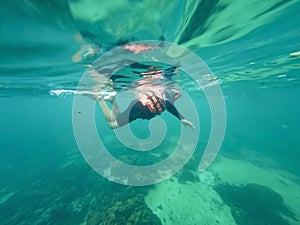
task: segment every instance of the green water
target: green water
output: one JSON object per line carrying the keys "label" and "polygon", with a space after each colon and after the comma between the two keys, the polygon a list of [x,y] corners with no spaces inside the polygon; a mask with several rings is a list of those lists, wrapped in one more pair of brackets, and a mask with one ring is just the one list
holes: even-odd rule
{"label": "green water", "polygon": [[[300,54],[291,54],[300,51],[300,1],[215,0],[211,1],[155,1],[145,0],[117,1],[75,0],[71,1],[47,0],[9,1],[3,0],[0,9],[0,168],[0,224],[189,224],[237,224],[241,225],[300,224],[300,164],[300,123],[299,86]],[[183,78],[176,77],[176,81],[191,97],[196,104],[200,125],[200,135],[195,152],[184,168],[170,178],[160,183],[147,186],[135,187],[118,184],[103,178],[88,165],[80,151],[73,132],[72,115],[73,95],[57,96],[49,95],[51,90],[75,90],[91,59],[77,63],[72,62],[72,57],[84,43],[73,38],[80,32],[85,41],[103,49],[95,57],[125,41],[162,40],[177,43],[191,50],[203,59],[218,79],[225,100],[227,115],[226,133],[218,156],[204,173],[197,169],[210,135],[211,121],[210,109],[204,96]],[[97,129],[105,144],[114,156],[134,165],[147,165],[168,157],[172,153],[180,132],[179,122],[168,114],[161,115],[168,126],[168,133],[163,143],[152,153],[143,154],[127,148],[117,141],[115,133],[107,126],[98,106],[95,114]],[[130,126],[139,138],[145,138],[150,134],[147,121],[137,120]]]}

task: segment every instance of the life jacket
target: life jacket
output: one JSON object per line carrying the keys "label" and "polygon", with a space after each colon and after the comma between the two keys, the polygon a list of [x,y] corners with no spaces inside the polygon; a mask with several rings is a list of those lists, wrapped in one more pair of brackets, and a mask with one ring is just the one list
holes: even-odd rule
{"label": "life jacket", "polygon": [[139,100],[142,104],[148,108],[151,113],[159,115],[166,109],[166,106],[164,101],[162,98],[155,96],[154,92],[147,92],[144,94],[146,95],[139,99]]}

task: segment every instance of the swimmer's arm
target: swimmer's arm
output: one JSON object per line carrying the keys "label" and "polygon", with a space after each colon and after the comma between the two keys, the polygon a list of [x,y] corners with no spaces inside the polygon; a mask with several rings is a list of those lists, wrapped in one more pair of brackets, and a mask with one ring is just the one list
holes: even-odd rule
{"label": "swimmer's arm", "polygon": [[188,126],[192,128],[195,128],[194,124],[186,119],[182,119],[181,122],[186,126]]}
{"label": "swimmer's arm", "polygon": [[173,104],[169,101],[168,100],[164,102],[166,102],[166,109],[172,114],[180,120],[184,119],[183,115],[178,111],[174,105],[175,104]]}
{"label": "swimmer's arm", "polygon": [[176,117],[186,126],[190,126],[191,128],[195,128],[194,124],[183,117],[183,116],[176,108],[171,102],[167,101],[166,102],[166,109],[172,114]]}

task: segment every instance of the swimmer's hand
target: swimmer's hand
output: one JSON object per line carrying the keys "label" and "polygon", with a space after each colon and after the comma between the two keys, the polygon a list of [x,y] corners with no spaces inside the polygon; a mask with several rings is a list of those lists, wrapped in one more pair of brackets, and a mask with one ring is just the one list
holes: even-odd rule
{"label": "swimmer's hand", "polygon": [[183,119],[180,121],[184,124],[182,125],[188,126],[192,128],[195,128],[194,124],[191,122],[185,119]]}

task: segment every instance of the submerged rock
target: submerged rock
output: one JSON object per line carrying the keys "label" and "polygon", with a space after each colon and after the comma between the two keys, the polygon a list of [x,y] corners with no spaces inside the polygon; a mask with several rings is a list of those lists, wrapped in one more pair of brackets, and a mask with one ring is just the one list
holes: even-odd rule
{"label": "submerged rock", "polygon": [[200,179],[198,175],[193,171],[191,170],[183,169],[182,171],[178,173],[178,182],[184,184],[188,183],[189,182],[195,183],[200,181]]}
{"label": "submerged rock", "polygon": [[282,197],[274,191],[268,187],[257,184],[250,184],[239,186],[231,185],[227,183],[215,186],[215,190],[219,193],[224,202],[230,206],[232,214],[235,220],[238,225],[272,225],[276,224],[285,225],[289,225],[288,221],[281,216],[295,220],[296,220],[294,214],[284,205]]}

